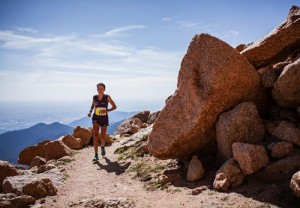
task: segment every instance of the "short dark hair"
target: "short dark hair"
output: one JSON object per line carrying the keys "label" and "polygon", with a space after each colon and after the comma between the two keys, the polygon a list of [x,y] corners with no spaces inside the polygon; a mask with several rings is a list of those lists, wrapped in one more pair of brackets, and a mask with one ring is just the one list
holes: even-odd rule
{"label": "short dark hair", "polygon": [[105,91],[105,84],[103,83],[98,83],[97,85],[97,89],[99,86],[103,86]]}

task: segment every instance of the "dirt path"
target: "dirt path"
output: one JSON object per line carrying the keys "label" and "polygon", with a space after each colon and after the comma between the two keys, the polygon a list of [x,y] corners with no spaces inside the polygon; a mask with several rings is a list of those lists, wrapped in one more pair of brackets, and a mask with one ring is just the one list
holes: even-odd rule
{"label": "dirt path", "polygon": [[144,208],[151,207],[171,207],[173,208],[186,207],[190,208],[195,207],[237,207],[280,207],[267,202],[247,197],[237,192],[225,193],[217,192],[211,189],[203,190],[199,195],[191,195],[192,189],[187,187],[172,187],[174,191],[170,192],[163,190],[148,191],[143,187],[143,183],[137,180],[132,179],[129,173],[125,172],[129,164],[119,164],[116,159],[118,155],[113,154],[114,150],[118,147],[119,143],[115,143],[106,149],[108,154],[103,158],[101,157],[99,163],[94,163],[91,161],[93,157],[93,148],[89,147],[81,150],[74,156],[75,160],[65,166],[65,174],[67,178],[63,185],[58,188],[58,196],[49,197],[42,203],[42,207],[53,207],[57,208],[76,207],[139,207]]}

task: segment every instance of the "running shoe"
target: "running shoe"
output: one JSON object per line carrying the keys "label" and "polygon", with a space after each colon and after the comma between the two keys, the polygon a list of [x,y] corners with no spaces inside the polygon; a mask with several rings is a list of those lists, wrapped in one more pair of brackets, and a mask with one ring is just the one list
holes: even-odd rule
{"label": "running shoe", "polygon": [[94,161],[98,161],[99,160],[98,155],[99,154],[95,154],[95,156],[93,160]]}
{"label": "running shoe", "polygon": [[101,147],[101,155],[104,156],[105,156],[106,153],[105,148],[106,147]]}

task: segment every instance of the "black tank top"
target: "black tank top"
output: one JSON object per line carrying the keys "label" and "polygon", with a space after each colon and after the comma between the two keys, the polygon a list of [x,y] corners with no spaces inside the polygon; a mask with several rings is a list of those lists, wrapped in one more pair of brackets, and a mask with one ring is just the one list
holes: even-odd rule
{"label": "black tank top", "polygon": [[98,99],[98,95],[94,95],[93,98],[94,103],[95,107],[105,107],[107,110],[108,104],[108,99],[107,101],[108,95],[104,94],[101,100]]}
{"label": "black tank top", "polygon": [[[96,109],[97,108],[105,108],[106,112],[107,111],[108,105],[108,99],[107,101],[108,95],[104,94],[101,100],[98,99],[98,95],[94,95],[93,98],[94,104]],[[104,116],[107,116],[107,112],[106,115]],[[105,115],[100,115],[103,116]]]}

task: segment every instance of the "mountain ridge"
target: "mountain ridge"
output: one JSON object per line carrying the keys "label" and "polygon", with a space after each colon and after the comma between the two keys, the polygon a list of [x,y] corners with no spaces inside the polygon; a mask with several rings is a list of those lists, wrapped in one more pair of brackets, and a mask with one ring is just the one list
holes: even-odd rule
{"label": "mountain ridge", "polygon": [[[140,111],[123,112],[125,111],[115,111],[110,113],[109,114],[109,119],[110,125],[113,125],[115,123],[128,118],[139,112]],[[68,125],[72,127],[78,126],[79,125],[83,127],[87,128],[91,126],[92,126],[92,122],[90,117],[85,116],[83,117],[68,123],[65,125]]]}
{"label": "mountain ridge", "polygon": [[0,159],[9,161],[13,163],[17,163],[17,159],[20,151],[25,148],[29,146],[37,144],[37,143],[48,139],[50,140],[54,140],[65,134],[69,134],[73,132],[73,128],[69,126],[62,124],[58,122],[53,122],[55,123],[47,124],[43,123],[39,123],[31,127],[19,130],[10,131],[0,134]]}

